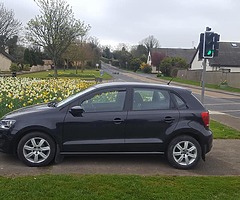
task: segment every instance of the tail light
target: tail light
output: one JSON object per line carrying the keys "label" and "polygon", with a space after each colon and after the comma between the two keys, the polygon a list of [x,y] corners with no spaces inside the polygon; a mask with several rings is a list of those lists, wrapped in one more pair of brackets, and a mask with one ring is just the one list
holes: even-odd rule
{"label": "tail light", "polygon": [[201,115],[203,122],[205,127],[209,127],[210,118],[209,113],[207,110],[206,112],[202,112]]}

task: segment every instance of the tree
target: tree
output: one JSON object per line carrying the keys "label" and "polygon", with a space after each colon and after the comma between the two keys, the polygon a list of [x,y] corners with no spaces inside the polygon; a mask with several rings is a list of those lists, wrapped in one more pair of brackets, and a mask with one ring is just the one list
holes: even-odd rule
{"label": "tree", "polygon": [[152,63],[151,64],[156,67],[157,67],[157,68],[159,72],[159,69],[161,62],[166,56],[165,54],[158,52],[152,52],[151,59]]}
{"label": "tree", "polygon": [[57,75],[57,64],[63,54],[69,46],[74,40],[79,37],[82,39],[87,33],[90,29],[90,26],[85,24],[79,20],[75,19],[71,7],[67,4],[65,0],[35,0],[35,1],[40,9],[41,15],[37,15],[34,19],[32,19],[28,22],[27,31],[27,39],[31,42],[36,45],[44,48],[44,49],[53,61],[54,65],[54,71],[55,78]]}
{"label": "tree", "polygon": [[150,49],[155,48],[159,48],[160,46],[159,42],[155,37],[151,35],[152,36],[149,36],[141,41],[140,44],[144,45],[147,49],[149,53]]}
{"label": "tree", "polygon": [[133,70],[135,72],[139,69],[142,62],[141,59],[137,58],[133,58],[130,62],[129,65],[131,70]]}
{"label": "tree", "polygon": [[24,63],[26,64],[30,64],[30,66],[36,65],[40,64],[38,65],[42,65],[44,64],[43,59],[43,54],[40,50],[39,48],[34,48],[30,49],[26,48],[24,52]]}
{"label": "tree", "polygon": [[63,55],[63,59],[64,58],[66,63],[72,63],[73,67],[74,65],[76,70],[76,75],[78,72],[78,67],[82,67],[81,68],[82,73],[86,64],[86,61],[93,60],[94,58],[94,52],[91,45],[88,43],[81,43],[81,41],[75,41],[69,46]]}
{"label": "tree", "polygon": [[105,47],[105,49],[103,49],[103,51],[102,56],[108,59],[112,59],[113,56],[109,47]]}
{"label": "tree", "polygon": [[117,59],[119,62],[120,67],[123,68],[127,69],[129,65],[131,60],[132,60],[132,56],[131,53],[130,53],[127,51],[123,49],[122,51],[114,51],[113,54],[114,59]]}
{"label": "tree", "polygon": [[25,47],[20,45],[17,45],[16,49],[15,47],[14,49],[14,53],[12,54],[11,55],[15,58],[17,63],[19,63],[23,64],[24,62],[24,55]]}
{"label": "tree", "polygon": [[18,34],[21,29],[21,22],[18,20],[14,18],[14,13],[12,10],[8,10],[5,8],[3,3],[0,3],[0,46],[1,50],[6,50],[8,41],[12,38],[14,39],[18,39],[17,38],[13,38],[14,36],[18,35]]}
{"label": "tree", "polygon": [[132,54],[134,58],[140,58],[144,56],[145,57],[147,57],[148,53],[148,51],[146,47],[143,45],[141,44],[136,46],[131,49],[131,54]]}
{"label": "tree", "polygon": [[130,49],[128,44],[123,43],[119,43],[116,48],[116,50],[121,51],[128,51]]}
{"label": "tree", "polygon": [[100,45],[98,38],[94,37],[89,37],[88,40],[88,42],[87,42],[89,46],[90,46],[92,51],[93,57],[92,61],[89,63],[91,67],[95,67],[97,66],[95,65],[100,63],[101,52]]}
{"label": "tree", "polygon": [[167,57],[163,59],[160,66],[161,72],[166,76],[172,76],[174,75],[174,71],[176,71],[178,69],[185,69],[189,66],[188,65],[185,59],[178,57]]}

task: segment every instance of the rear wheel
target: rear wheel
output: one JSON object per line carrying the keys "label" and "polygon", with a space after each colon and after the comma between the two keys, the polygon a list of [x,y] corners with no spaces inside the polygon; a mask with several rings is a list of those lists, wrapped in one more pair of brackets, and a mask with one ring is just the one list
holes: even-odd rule
{"label": "rear wheel", "polygon": [[43,133],[39,132],[33,132],[24,136],[20,141],[18,145],[17,152],[19,159],[23,161],[26,165],[33,167],[36,167],[43,166],[47,165],[54,159],[56,150],[55,149],[55,144],[52,138],[49,136]]}
{"label": "rear wheel", "polygon": [[185,135],[174,138],[172,141],[171,141],[168,147],[168,150],[167,155],[169,163],[176,168],[183,169],[188,169],[192,168],[197,165],[198,162],[201,157],[201,147],[198,142],[197,140],[192,137]]}

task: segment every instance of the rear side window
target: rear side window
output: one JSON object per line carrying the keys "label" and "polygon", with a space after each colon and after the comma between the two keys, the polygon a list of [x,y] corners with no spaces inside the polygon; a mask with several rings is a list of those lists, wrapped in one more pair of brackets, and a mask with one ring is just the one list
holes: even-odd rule
{"label": "rear side window", "polygon": [[132,104],[133,110],[157,110],[161,109],[160,110],[170,109],[171,102],[169,92],[164,90],[155,89],[141,88],[135,88],[133,91],[133,106]]}
{"label": "rear side window", "polygon": [[180,97],[175,94],[172,95],[174,96],[177,106],[178,109],[187,109],[187,105],[186,104]]}

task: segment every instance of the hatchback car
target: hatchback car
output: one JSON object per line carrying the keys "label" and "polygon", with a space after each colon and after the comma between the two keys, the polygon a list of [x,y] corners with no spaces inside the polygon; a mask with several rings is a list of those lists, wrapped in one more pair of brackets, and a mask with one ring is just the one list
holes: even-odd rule
{"label": "hatchback car", "polygon": [[212,133],[209,127],[209,113],[199,101],[194,96],[191,91],[183,88],[157,84],[137,83],[118,83],[114,82],[95,85],[58,103],[54,102],[22,108],[5,115],[0,122],[0,151],[8,153],[16,153],[20,159],[28,166],[44,166],[57,159],[60,155],[93,154],[165,154],[170,164],[176,168],[187,169],[194,167],[201,158],[205,159],[205,154],[211,150],[212,144]]}

